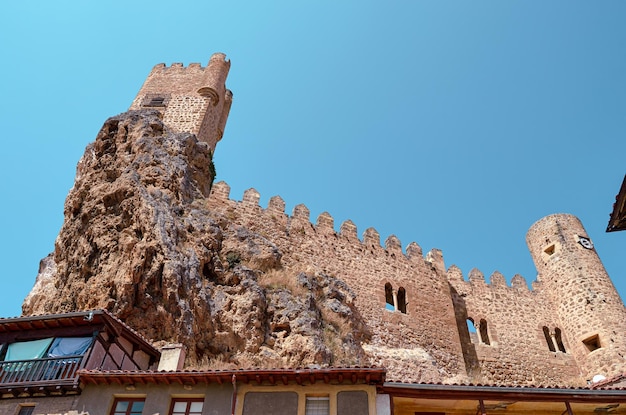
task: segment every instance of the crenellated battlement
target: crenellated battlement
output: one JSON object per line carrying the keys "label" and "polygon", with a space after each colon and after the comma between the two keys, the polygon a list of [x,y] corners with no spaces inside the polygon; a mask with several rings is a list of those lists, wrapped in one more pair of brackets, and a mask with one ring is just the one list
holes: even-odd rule
{"label": "crenellated battlement", "polygon": [[[297,225],[302,233],[312,232],[322,234],[332,234],[357,243],[360,249],[379,249],[385,251],[388,256],[402,258],[412,261],[419,257],[424,260],[421,247],[415,242],[409,243],[403,252],[401,242],[394,234],[388,236],[382,245],[379,232],[373,227],[367,228],[359,239],[356,225],[349,219],[341,223],[337,232],[334,227],[335,221],[331,214],[327,212],[322,212],[313,223],[310,217],[310,211],[306,205],[302,204],[295,205],[290,216],[285,213],[286,204],[280,196],[272,196],[264,210],[259,204],[261,195],[256,189],[251,188],[244,191],[241,202],[230,199],[230,186],[225,182],[221,181],[213,185],[211,197],[215,203],[230,203],[235,205],[240,204],[243,208],[252,209],[274,215],[279,214],[284,215],[289,224],[287,230],[291,229]],[[439,251],[438,255],[432,255],[443,264],[443,259]],[[302,228],[302,223],[310,225]]]}
{"label": "crenellated battlement", "polygon": [[[231,199],[230,186],[225,182],[221,181],[213,185],[211,198],[217,203],[230,203],[235,205],[239,203],[246,208],[255,208],[259,211],[274,215],[278,214],[284,215],[289,224],[288,231],[297,222],[301,227],[303,222],[310,226],[299,228],[305,234],[312,232],[322,234],[330,233],[356,243],[359,249],[371,248],[383,251],[388,257],[414,261],[419,258],[432,266],[437,266],[444,270],[443,255],[439,249],[434,248],[424,256],[421,246],[415,242],[410,242],[403,251],[400,239],[391,233],[381,244],[381,238],[379,233],[374,227],[366,228],[359,239],[357,226],[349,219],[340,224],[339,231],[335,230],[335,220],[329,212],[322,212],[314,222],[310,216],[310,211],[306,205],[302,204],[295,205],[290,215],[286,214],[286,202],[279,196],[271,197],[265,209],[260,204],[261,195],[256,189],[251,188],[244,191],[241,202]],[[466,280],[460,269],[454,264],[445,272],[447,278],[452,285],[465,284],[472,286],[478,286],[484,289],[492,288],[497,289],[507,288],[513,290],[530,291],[527,281],[523,276],[516,274],[508,285],[504,276],[498,271],[493,272],[487,284],[484,274],[479,269],[471,269]],[[532,288],[540,286],[537,282],[533,282]]]}
{"label": "crenellated battlement", "polygon": [[488,283],[483,273],[479,270],[475,268],[468,273],[468,278],[465,279],[461,270],[456,265],[452,265],[447,271],[447,275],[448,279],[453,286],[457,286],[461,284],[465,284],[470,287],[474,287],[482,289],[491,289],[498,290],[507,289],[524,292],[533,291],[529,287],[525,278],[517,273],[511,280],[511,284],[507,284],[505,276],[498,271],[495,271],[490,275]]}
{"label": "crenellated battlement", "polygon": [[[461,270],[455,265],[451,265],[446,271],[442,254],[439,249],[433,248],[424,255],[421,246],[415,242],[410,242],[403,251],[400,239],[394,235],[389,235],[382,244],[379,232],[374,227],[366,228],[359,239],[357,226],[349,219],[340,224],[339,231],[335,230],[335,221],[331,214],[325,211],[318,215],[315,221],[311,220],[310,211],[306,205],[302,204],[295,205],[290,215],[285,214],[286,202],[279,196],[271,197],[265,209],[259,204],[261,196],[253,187],[244,191],[241,203],[230,198],[230,187],[227,183],[222,181],[214,184],[211,198],[216,203],[231,203],[234,207],[238,204],[249,209],[254,209],[258,212],[273,215],[284,215],[287,225],[288,232],[297,226],[299,231],[304,235],[312,233],[323,235],[331,234],[353,242],[357,250],[373,249],[385,256],[386,260],[401,260],[413,262],[419,259],[429,266],[444,272],[446,278],[451,285],[458,288],[462,285],[466,286],[463,291],[470,289],[497,290],[507,289],[512,291],[511,295],[519,295],[525,292],[530,293],[542,286],[535,280],[530,290],[527,280],[519,274],[514,275],[509,286],[504,275],[495,270],[491,275],[488,282],[483,273],[477,269],[472,269],[465,279]],[[308,226],[302,227],[303,222]]]}

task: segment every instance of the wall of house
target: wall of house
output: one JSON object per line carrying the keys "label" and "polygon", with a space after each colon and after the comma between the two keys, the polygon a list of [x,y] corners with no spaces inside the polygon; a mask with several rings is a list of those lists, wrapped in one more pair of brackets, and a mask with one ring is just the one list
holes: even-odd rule
{"label": "wall of house", "polygon": [[70,396],[40,397],[35,397],[8,399],[4,399],[0,400],[0,414],[7,415],[13,415],[18,413],[21,406],[34,406],[33,415],[64,414],[73,410],[78,410],[79,414],[81,412],[78,406],[78,395],[74,395]]}
{"label": "wall of house", "polygon": [[114,370],[118,369],[125,370],[146,370],[154,368],[155,362],[151,365],[150,356],[145,352],[133,346],[133,343],[124,337],[114,336],[106,332],[102,332],[96,341],[89,355],[89,360],[86,369],[97,368],[100,370]]}
{"label": "wall of house", "polygon": [[78,407],[92,414],[109,414],[115,398],[145,398],[145,403],[143,413],[153,415],[153,414],[168,415],[172,398],[204,398],[203,415],[231,414],[232,393],[233,389],[231,384],[208,384],[202,383],[194,384],[190,383],[186,385],[175,384],[169,385],[142,384],[126,385],[85,385],[78,402]]}
{"label": "wall of house", "polygon": [[[305,415],[306,397],[328,397],[330,415],[377,415],[376,387],[367,385],[352,385],[316,383],[317,384],[272,386],[238,385],[236,415]],[[381,415],[386,414],[381,410]]]}

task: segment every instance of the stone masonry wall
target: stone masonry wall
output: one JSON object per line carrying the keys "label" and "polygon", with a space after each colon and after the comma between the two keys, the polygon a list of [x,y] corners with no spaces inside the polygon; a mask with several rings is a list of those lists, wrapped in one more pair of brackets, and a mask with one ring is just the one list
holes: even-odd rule
{"label": "stone masonry wall", "polygon": [[[478,269],[470,272],[468,281],[464,280],[460,270],[453,265],[448,271],[458,318],[458,325],[464,333],[460,336],[467,363],[473,370],[474,377],[484,383],[500,384],[505,383],[530,383],[536,385],[561,385],[566,383],[583,386],[578,367],[568,343],[565,344],[565,353],[558,350],[550,351],[542,328],[546,326],[553,331],[560,323],[548,299],[537,286],[531,291],[522,277],[518,275],[513,278],[511,286],[507,286],[504,276],[497,272],[491,275],[489,285]],[[478,324],[486,322],[488,341],[480,340],[480,329],[470,337],[466,322],[470,318]]]}
{"label": "stone masonry wall", "polygon": [[[384,249],[380,244],[379,234],[373,229],[367,229],[362,242],[357,238],[356,227],[350,220],[342,224],[340,232],[334,230],[332,217],[326,213],[319,216],[316,226],[310,222],[308,209],[303,205],[296,206],[291,217],[284,213],[285,204],[280,197],[272,197],[266,210],[258,206],[259,194],[253,189],[246,191],[242,203],[229,200],[229,186],[222,182],[214,185],[209,201],[209,210],[225,215],[234,226],[243,226],[263,236],[277,246],[282,255],[281,263],[294,277],[300,272],[323,272],[343,280],[359,294],[355,304],[365,320],[369,322],[373,334],[371,344],[363,346],[373,363],[390,369],[388,377],[406,380],[439,381],[443,379],[466,380],[465,370],[450,292],[440,253],[434,250],[425,261],[420,248],[416,243],[410,244],[406,256],[401,249],[400,242],[394,236],[387,238]],[[398,311],[390,311],[385,308],[385,283],[390,283],[397,291],[401,286],[407,291],[406,314]]]}
{"label": "stone masonry wall", "polygon": [[[414,242],[408,245],[404,254],[399,240],[392,234],[381,247],[379,234],[372,228],[365,230],[361,241],[357,236],[356,226],[350,221],[345,222],[335,231],[333,218],[327,213],[322,213],[314,224],[310,221],[308,209],[303,205],[296,206],[291,216],[285,215],[285,202],[278,196],[271,198],[265,210],[258,205],[260,195],[253,188],[246,191],[241,202],[230,200],[230,189],[225,182],[214,184],[208,209],[226,216],[233,226],[244,226],[262,235],[277,246],[282,255],[282,265],[294,275],[302,271],[324,272],[344,280],[357,294],[356,305],[372,330],[372,343],[364,346],[373,363],[388,367],[390,379],[429,381],[470,381],[483,383],[533,385],[584,385],[589,378],[587,372],[582,372],[576,341],[570,333],[574,329],[558,310],[557,296],[565,296],[564,292],[551,292],[541,283],[535,283],[531,291],[523,277],[516,275],[509,287],[502,275],[496,272],[491,276],[489,285],[479,270],[472,270],[467,281],[455,265],[446,271],[440,250],[433,250],[424,257],[421,248]],[[386,310],[385,283],[390,283],[396,293],[402,286],[406,291],[406,313]],[[466,325],[469,318],[479,325],[486,323],[486,334],[489,344],[480,340],[480,333],[470,333]],[[613,356],[612,370],[624,370],[624,361]],[[556,343],[555,330],[561,330],[564,353]],[[617,314],[624,308],[618,296],[612,300]],[[551,351],[543,327],[548,330],[555,350]],[[425,361],[435,366],[436,371],[426,369]],[[609,375],[612,369],[603,365]],[[599,317],[611,320],[611,316]]]}

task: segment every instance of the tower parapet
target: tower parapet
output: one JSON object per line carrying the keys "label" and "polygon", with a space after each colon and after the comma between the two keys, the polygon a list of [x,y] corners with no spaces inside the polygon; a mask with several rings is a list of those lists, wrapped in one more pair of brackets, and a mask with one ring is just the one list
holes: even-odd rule
{"label": "tower parapet", "polygon": [[186,67],[179,63],[175,63],[168,67],[163,64],[159,64],[154,67],[131,105],[130,110],[136,110],[146,108],[158,109],[162,114],[164,123],[173,133],[188,132],[196,134],[199,140],[206,142],[213,152],[217,143],[222,137],[232,102],[232,92],[226,89],[225,83],[230,67],[230,63],[222,52],[212,55],[207,66],[203,67],[197,63],[193,63]]}

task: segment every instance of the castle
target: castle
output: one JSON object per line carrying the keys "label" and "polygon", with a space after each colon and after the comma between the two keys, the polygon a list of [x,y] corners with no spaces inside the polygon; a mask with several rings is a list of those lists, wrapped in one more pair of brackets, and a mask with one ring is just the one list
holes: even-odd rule
{"label": "castle", "polygon": [[[345,220],[336,231],[333,217],[325,211],[312,223],[307,206],[298,205],[287,215],[283,199],[274,195],[265,208],[259,205],[260,193],[249,188],[240,202],[232,199],[226,182],[212,183],[211,156],[224,131],[233,95],[224,86],[230,65],[223,54],[213,54],[207,66],[155,65],[127,113],[108,119],[79,163],[77,179],[65,203],[65,221],[53,253],[42,261],[35,286],[23,304],[24,317],[0,319],[0,412],[20,414],[147,414],[328,415],[555,414],[626,413],[622,404],[626,403],[626,311],[581,222],[570,214],[549,215],[533,224],[525,237],[539,274],[531,289],[519,274],[509,284],[497,271],[487,279],[478,269],[470,272],[466,280],[457,266],[446,268],[441,251],[434,249],[425,254],[415,241],[405,248],[393,234],[382,243],[378,231],[369,227],[359,239],[356,224]],[[183,338],[194,352],[252,355],[270,366],[217,367],[212,359],[197,370],[186,370],[183,344],[163,344],[160,351],[144,335],[160,341]],[[281,348],[305,366],[285,368],[277,349]],[[301,358],[313,349],[315,360]]]}
{"label": "castle", "polygon": [[[551,215],[537,221],[527,233],[527,243],[539,274],[531,289],[521,275],[514,276],[509,287],[502,275],[496,272],[487,280],[480,271],[472,270],[466,280],[455,265],[446,270],[441,252],[433,249],[424,256],[419,245],[412,241],[403,253],[400,241],[392,234],[381,247],[379,232],[372,228],[365,230],[360,241],[355,224],[350,221],[342,222],[337,233],[332,216],[324,212],[312,224],[306,206],[297,205],[291,215],[285,214],[285,202],[278,196],[271,198],[266,209],[259,206],[260,195],[253,189],[246,191],[241,202],[230,200],[228,184],[221,182],[214,185],[208,203],[209,209],[223,213],[236,225],[244,225],[273,243],[282,254],[282,267],[295,273],[308,269],[333,275],[347,283],[357,294],[356,305],[373,332],[373,343],[364,346],[376,363],[383,365],[411,368],[411,354],[424,351],[444,377],[467,375],[471,380],[499,384],[564,384],[583,385],[591,381],[623,374],[626,370],[626,310],[595,250],[591,239],[578,219],[568,214]],[[156,65],[130,108],[156,107],[162,112],[164,123],[173,130],[193,132],[213,149],[222,136],[233,95],[223,86],[230,66],[223,54],[214,54],[206,68],[193,64],[188,67]],[[406,370],[408,378],[419,379],[424,375]]]}

